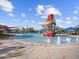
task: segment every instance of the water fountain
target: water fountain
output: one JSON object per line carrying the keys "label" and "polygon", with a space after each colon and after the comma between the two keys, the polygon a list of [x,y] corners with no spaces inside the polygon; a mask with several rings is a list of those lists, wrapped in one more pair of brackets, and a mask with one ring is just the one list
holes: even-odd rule
{"label": "water fountain", "polygon": [[76,43],[79,43],[79,39],[77,37],[76,39]]}
{"label": "water fountain", "polygon": [[71,38],[67,38],[69,37],[66,38],[67,42],[71,42]]}
{"label": "water fountain", "polygon": [[77,37],[76,41],[78,41],[79,39]]}
{"label": "water fountain", "polygon": [[50,43],[50,39],[47,39],[47,42]]}
{"label": "water fountain", "polygon": [[60,36],[58,36],[57,40],[57,44],[60,44],[61,40]]}

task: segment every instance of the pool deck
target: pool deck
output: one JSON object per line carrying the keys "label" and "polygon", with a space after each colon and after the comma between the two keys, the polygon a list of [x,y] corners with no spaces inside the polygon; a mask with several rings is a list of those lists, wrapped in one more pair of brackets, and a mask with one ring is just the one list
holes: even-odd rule
{"label": "pool deck", "polygon": [[79,38],[79,35],[69,35],[73,37]]}
{"label": "pool deck", "polygon": [[[16,41],[15,39],[15,41],[11,40],[0,40],[0,42],[3,42],[3,44],[0,44],[0,47],[2,49],[1,47],[5,47],[18,46],[25,46],[25,49],[24,47],[22,52],[20,52],[19,51],[18,49],[16,53],[15,54],[13,50],[9,52],[9,51],[5,54],[2,56],[1,52],[0,55],[0,59],[79,59],[79,45],[52,45],[54,46],[46,45],[38,45],[28,44],[20,41]],[[18,52],[19,52],[19,54],[21,55],[14,56],[10,56],[9,53],[11,53],[13,55],[18,54]],[[79,37],[78,35],[77,37]],[[23,54],[20,54],[21,53]]]}

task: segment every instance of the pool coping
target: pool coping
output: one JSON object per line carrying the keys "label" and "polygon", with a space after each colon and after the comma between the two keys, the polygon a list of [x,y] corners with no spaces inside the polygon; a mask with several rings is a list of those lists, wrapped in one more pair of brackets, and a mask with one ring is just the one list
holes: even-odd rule
{"label": "pool coping", "polygon": [[61,45],[57,45],[45,44],[41,44],[33,43],[25,42],[18,40],[15,39],[14,41],[17,43],[18,41],[21,45],[28,46],[41,46],[54,48],[70,48],[79,47],[79,44],[75,44],[67,45],[63,44]]}

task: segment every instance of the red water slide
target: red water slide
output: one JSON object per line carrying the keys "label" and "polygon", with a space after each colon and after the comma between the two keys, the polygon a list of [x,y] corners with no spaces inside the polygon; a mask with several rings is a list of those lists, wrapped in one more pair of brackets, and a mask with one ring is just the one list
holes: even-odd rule
{"label": "red water slide", "polygon": [[49,14],[48,17],[48,21],[53,21],[54,19],[54,18],[53,14]]}

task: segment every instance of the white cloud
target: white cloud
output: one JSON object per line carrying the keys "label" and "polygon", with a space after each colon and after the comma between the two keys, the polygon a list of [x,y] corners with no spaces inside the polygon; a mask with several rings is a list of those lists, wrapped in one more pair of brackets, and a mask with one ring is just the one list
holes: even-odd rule
{"label": "white cloud", "polygon": [[62,16],[62,14],[63,13],[59,12],[59,16]]}
{"label": "white cloud", "polygon": [[38,5],[36,9],[38,15],[42,15],[44,13],[42,13],[44,10],[44,6],[42,5]]}
{"label": "white cloud", "polygon": [[61,23],[59,24],[63,23],[63,20],[59,19],[56,19],[56,23]]}
{"label": "white cloud", "polygon": [[63,17],[59,18],[62,20],[63,20]]}
{"label": "white cloud", "polygon": [[23,21],[26,23],[29,21],[27,20]]}
{"label": "white cloud", "polygon": [[32,11],[31,7],[30,9],[29,7],[29,11]]}
{"label": "white cloud", "polygon": [[37,23],[40,25],[44,23],[42,22]]}
{"label": "white cloud", "polygon": [[[55,14],[61,16],[62,13],[59,11],[60,10],[54,7],[52,7],[51,5],[46,5],[47,6],[39,5],[37,6],[36,11],[37,11],[37,15],[39,15],[42,16],[42,18],[46,18],[48,14]],[[43,16],[44,16],[44,17]],[[45,17],[46,16],[46,17]]]}
{"label": "white cloud", "polygon": [[47,16],[41,16],[41,18],[47,18]]}
{"label": "white cloud", "polygon": [[67,17],[66,20],[70,20],[70,17]]}
{"label": "white cloud", "polygon": [[24,20],[25,23],[29,22],[30,23],[35,23],[35,21],[34,20],[28,21],[30,20]]}
{"label": "white cloud", "polygon": [[9,13],[9,16],[15,17],[14,16],[12,13]]}
{"label": "white cloud", "polygon": [[77,20],[79,18],[76,16],[74,16],[74,20]]}
{"label": "white cloud", "polygon": [[21,13],[21,17],[25,17],[26,15],[23,13]]}
{"label": "white cloud", "polygon": [[0,0],[0,9],[4,10],[5,12],[12,13],[14,8],[11,2],[7,0]]}
{"label": "white cloud", "polygon": [[35,16],[38,16],[36,13]]}
{"label": "white cloud", "polygon": [[71,24],[72,22],[70,19],[70,17],[66,17],[65,24]]}
{"label": "white cloud", "polygon": [[60,14],[59,10],[55,8],[50,6],[51,7],[45,8],[47,9],[46,12],[48,14]]}
{"label": "white cloud", "polygon": [[64,21],[60,19],[56,19],[56,22],[57,26],[62,27],[62,25],[64,22]]}
{"label": "white cloud", "polygon": [[74,14],[78,14],[78,10],[76,10],[75,9]]}
{"label": "white cloud", "polygon": [[65,24],[67,24],[67,25],[72,23],[72,21],[68,20],[67,21],[66,19]]}
{"label": "white cloud", "polygon": [[70,17],[67,17],[69,18],[65,20],[61,18],[62,19],[56,19],[56,22],[57,26],[64,28],[65,28],[71,25],[72,24],[72,20],[71,22]]}
{"label": "white cloud", "polygon": [[35,23],[35,21],[33,20],[30,22]]}
{"label": "white cloud", "polygon": [[79,10],[79,6],[77,6],[76,9]]}

